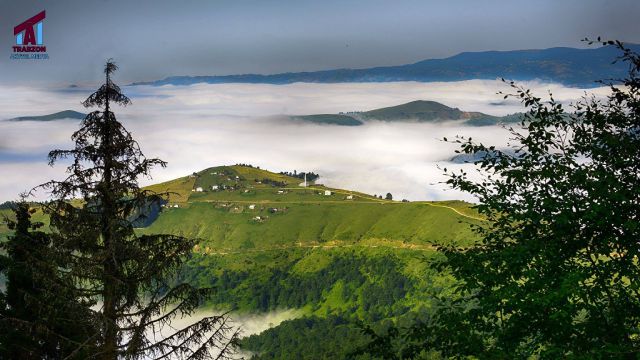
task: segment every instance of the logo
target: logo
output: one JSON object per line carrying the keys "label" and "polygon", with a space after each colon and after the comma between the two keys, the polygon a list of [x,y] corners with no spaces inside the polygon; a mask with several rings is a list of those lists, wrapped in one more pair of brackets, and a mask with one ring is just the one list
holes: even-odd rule
{"label": "logo", "polygon": [[11,56],[12,59],[50,59],[46,51],[46,46],[43,45],[43,22],[46,16],[45,10],[44,10],[39,13],[14,27],[15,44],[13,47],[13,53]]}

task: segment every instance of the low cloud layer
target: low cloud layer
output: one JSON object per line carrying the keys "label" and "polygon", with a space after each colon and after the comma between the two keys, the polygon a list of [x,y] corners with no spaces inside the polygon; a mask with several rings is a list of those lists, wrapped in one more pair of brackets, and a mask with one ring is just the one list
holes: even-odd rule
{"label": "low cloud layer", "polygon": [[[142,179],[144,184],[172,179],[212,166],[240,163],[249,163],[274,171],[293,170],[318,172],[325,185],[376,194],[392,193],[396,199],[406,198],[412,200],[470,199],[468,195],[449,190],[439,182],[444,180],[440,167],[455,167],[445,161],[454,155],[455,146],[441,142],[442,137],[465,135],[500,146],[506,145],[507,133],[498,127],[463,127],[451,123],[431,124],[372,122],[356,127],[293,123],[277,115],[330,113],[367,110],[400,104],[419,99],[436,101],[468,111],[480,111],[494,115],[503,115],[524,110],[518,101],[504,100],[496,92],[510,90],[498,81],[473,80],[453,83],[417,83],[293,84],[289,85],[237,84],[149,87],[123,87],[124,92],[132,98],[134,105],[116,110],[116,114],[139,142],[147,156],[161,158],[169,163],[168,168],[154,170],[152,179]],[[64,165],[49,168],[46,163],[46,153],[53,148],[67,148],[71,146],[70,135],[77,129],[78,121],[65,120],[50,122],[0,122],[0,201],[16,198],[17,194],[47,180],[64,177]],[[79,104],[90,93],[90,89],[67,91],[52,89],[0,88],[0,119],[29,115],[43,115],[66,109],[85,111]],[[584,96],[585,90],[532,82],[524,85],[543,97],[549,89],[557,100],[568,103]],[[606,95],[607,89],[601,88],[588,90],[598,96]],[[43,199],[47,195],[41,192],[38,197]],[[459,168],[471,165],[454,165]]]}

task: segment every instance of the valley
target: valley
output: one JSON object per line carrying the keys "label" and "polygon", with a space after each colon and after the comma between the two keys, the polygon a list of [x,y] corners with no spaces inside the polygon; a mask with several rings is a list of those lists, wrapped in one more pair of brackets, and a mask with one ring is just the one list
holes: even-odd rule
{"label": "valley", "polygon": [[[308,181],[305,187],[304,178],[272,172],[247,165],[234,165],[209,168],[178,179],[148,186],[147,190],[167,194],[167,201],[160,206],[155,218],[136,230],[140,235],[166,233],[199,239],[190,258],[174,282],[187,282],[200,287],[212,287],[216,290],[199,313],[230,311],[241,325],[244,318],[259,319],[272,312],[294,314],[271,326],[260,324],[262,332],[248,331],[241,345],[242,351],[259,359],[304,358],[309,348],[332,347],[329,353],[340,359],[369,340],[358,324],[364,322],[383,327],[387,321],[410,322],[436,308],[440,298],[450,296],[456,282],[448,271],[435,271],[432,265],[444,259],[438,250],[440,246],[472,246],[476,240],[468,225],[482,223],[482,219],[469,204],[461,201],[395,201],[364,193],[328,187]],[[33,219],[47,224],[46,217],[39,208]],[[2,224],[0,236],[5,237],[11,232]],[[11,211],[4,209],[1,214],[11,217]],[[299,335],[306,332],[315,336]],[[328,327],[336,330],[327,332]]]}
{"label": "valley", "polygon": [[482,220],[469,204],[459,201],[433,202],[407,202],[384,200],[371,195],[314,184],[300,185],[304,180],[248,166],[225,166],[211,168],[171,181],[151,186],[154,191],[172,193],[159,216],[150,226],[138,230],[142,233],[171,233],[200,239],[191,258],[177,280],[200,286],[212,286],[216,290],[206,307],[231,310],[236,314],[258,314],[286,309],[297,309],[297,318],[287,320],[268,330],[245,338],[240,346],[260,359],[298,358],[312,357],[309,347],[341,359],[368,340],[357,323],[365,322],[382,326],[388,321],[409,322],[437,307],[440,298],[450,296],[456,280],[446,271],[435,271],[432,265],[442,260],[438,246],[472,246],[476,239],[469,228],[469,224],[481,224]]}

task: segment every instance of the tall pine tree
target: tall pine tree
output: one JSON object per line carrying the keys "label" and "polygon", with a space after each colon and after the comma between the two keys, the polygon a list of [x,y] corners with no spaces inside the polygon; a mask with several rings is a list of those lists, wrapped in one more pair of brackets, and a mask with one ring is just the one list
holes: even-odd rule
{"label": "tall pine tree", "polygon": [[105,83],[85,100],[83,106],[100,108],[88,114],[72,137],[75,149],[50,151],[50,166],[62,159],[71,159],[67,178],[62,181],[52,181],[43,185],[55,199],[48,208],[51,220],[53,246],[65,260],[64,276],[71,280],[83,299],[93,303],[90,321],[100,330],[91,336],[98,342],[95,346],[89,341],[93,358],[107,359],[126,358],[189,358],[193,359],[228,358],[234,346],[236,335],[231,328],[225,315],[206,317],[185,328],[169,333],[171,320],[192,314],[209,294],[211,289],[196,289],[186,283],[171,287],[172,278],[194,246],[194,240],[172,235],[137,235],[132,224],[138,210],[151,202],[160,201],[163,194],[155,194],[140,188],[138,184],[139,177],[148,176],[153,166],[166,166],[162,160],[145,158],[137,143],[111,111],[114,104],[125,106],[131,103],[110,77],[118,69],[114,62],[108,61],[104,69]]}

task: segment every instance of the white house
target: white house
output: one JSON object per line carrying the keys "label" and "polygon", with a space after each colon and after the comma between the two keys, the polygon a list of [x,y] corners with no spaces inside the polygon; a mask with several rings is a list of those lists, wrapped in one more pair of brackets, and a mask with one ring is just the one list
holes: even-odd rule
{"label": "white house", "polygon": [[211,190],[215,191],[219,190],[219,185],[212,185],[211,188]]}
{"label": "white house", "polygon": [[332,195],[332,192],[329,190],[325,190],[324,193],[325,196],[329,196]]}
{"label": "white house", "polygon": [[346,198],[348,200],[353,200],[353,195],[347,195]]}
{"label": "white house", "polygon": [[173,207],[174,208],[179,208],[179,205],[178,204],[174,204]]}
{"label": "white house", "polygon": [[198,192],[203,192],[203,188],[201,187],[196,187],[195,191]]}
{"label": "white house", "polygon": [[254,210],[256,205],[254,204],[250,204],[249,207],[250,210]]}
{"label": "white house", "polygon": [[278,192],[276,193],[280,194],[284,194],[284,190],[278,190]]}

